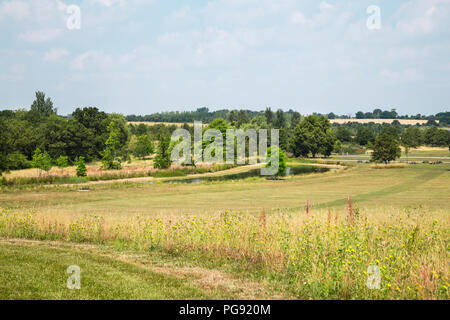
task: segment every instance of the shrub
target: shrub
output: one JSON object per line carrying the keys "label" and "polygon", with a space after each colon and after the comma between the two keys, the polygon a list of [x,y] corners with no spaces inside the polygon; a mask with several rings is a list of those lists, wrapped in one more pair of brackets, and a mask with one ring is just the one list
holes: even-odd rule
{"label": "shrub", "polygon": [[8,154],[7,159],[8,168],[11,170],[17,170],[31,168],[31,162],[22,154],[18,152],[13,152],[15,153]]}
{"label": "shrub", "polygon": [[84,157],[80,156],[78,160],[77,168],[76,169],[76,173],[78,177],[83,177],[87,176],[87,171],[86,166],[84,161]]}

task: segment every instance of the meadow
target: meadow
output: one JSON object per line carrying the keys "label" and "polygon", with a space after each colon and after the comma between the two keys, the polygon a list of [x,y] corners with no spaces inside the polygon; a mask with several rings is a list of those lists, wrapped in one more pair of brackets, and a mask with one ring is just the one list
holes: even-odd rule
{"label": "meadow", "polygon": [[[26,266],[35,270],[63,253],[50,254],[51,248],[67,248],[69,253],[61,256],[61,265],[51,272],[61,271],[62,275],[53,278],[42,274],[36,286],[17,283],[18,273],[26,270],[9,271],[6,283],[0,291],[5,298],[29,297],[32,291],[38,297],[93,298],[149,298],[141,289],[150,285],[148,279],[160,279],[161,288],[148,289],[154,297],[180,299],[231,298],[344,299],[449,299],[449,256],[450,222],[449,218],[450,168],[449,163],[405,165],[379,171],[364,163],[353,163],[329,172],[287,177],[279,181],[256,178],[240,180],[205,182],[196,184],[166,183],[145,184],[132,181],[110,181],[92,185],[81,193],[78,185],[49,187],[33,186],[25,189],[3,188],[0,194],[0,248],[3,270],[16,264],[15,258],[30,262]],[[88,277],[86,290],[76,297],[65,292],[63,265],[81,263],[89,273],[98,268],[115,268],[117,282],[109,294],[101,286],[104,280]],[[369,266],[378,266],[381,275],[380,289],[368,289],[367,282],[371,277]],[[120,277],[132,279],[121,292]],[[308,161],[290,160],[298,165],[311,165]],[[188,278],[188,287],[179,285]],[[248,283],[240,288],[236,283]]]}

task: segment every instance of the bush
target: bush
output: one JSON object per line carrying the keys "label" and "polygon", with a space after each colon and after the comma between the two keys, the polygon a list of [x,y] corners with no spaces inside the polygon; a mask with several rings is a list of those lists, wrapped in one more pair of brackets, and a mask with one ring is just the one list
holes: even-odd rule
{"label": "bush", "polygon": [[9,170],[19,170],[24,169],[31,168],[31,162],[22,154],[18,152],[16,152],[9,154],[6,159]]}
{"label": "bush", "polygon": [[81,156],[78,160],[78,164],[76,169],[76,173],[78,177],[86,177],[87,175],[87,171],[86,166],[84,160],[85,158]]}

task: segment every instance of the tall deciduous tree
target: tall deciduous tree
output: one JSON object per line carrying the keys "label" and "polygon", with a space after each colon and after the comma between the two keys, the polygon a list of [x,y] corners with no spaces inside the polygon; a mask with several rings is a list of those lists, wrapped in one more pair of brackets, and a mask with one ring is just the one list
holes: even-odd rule
{"label": "tall deciduous tree", "polygon": [[149,155],[153,154],[154,152],[154,147],[152,142],[150,139],[147,135],[142,135],[137,138],[136,144],[133,151],[134,155],[142,159]]}
{"label": "tall deciduous tree", "polygon": [[63,173],[64,169],[68,167],[69,165],[69,160],[67,156],[60,156],[56,161],[58,168],[59,168],[61,169],[61,173]]}
{"label": "tall deciduous tree", "polygon": [[405,130],[401,136],[401,143],[404,148],[405,148],[405,152],[406,156],[408,156],[410,147],[411,148],[415,148],[421,145],[421,133],[419,128],[415,127],[410,127]]}
{"label": "tall deciduous tree", "polygon": [[32,165],[33,167],[38,169],[39,171],[39,176],[41,176],[42,171],[49,172],[52,167],[52,160],[48,153],[47,152],[43,152],[38,148],[37,147],[34,153],[32,161]]}
{"label": "tall deciduous tree", "polygon": [[365,126],[362,126],[358,128],[356,135],[356,142],[362,146],[366,146],[369,142],[374,142],[375,138],[373,133],[369,128]]}
{"label": "tall deciduous tree", "polygon": [[294,130],[294,133],[291,142],[291,150],[296,157],[301,156],[306,157],[311,153],[314,158],[319,153],[325,156],[329,156],[333,149],[336,138],[334,136],[331,131],[329,120],[323,116],[311,115],[304,118],[297,126]]}
{"label": "tall deciduous tree", "polygon": [[374,150],[372,154],[372,161],[379,162],[388,163],[400,157],[401,155],[401,150],[398,142],[392,135],[385,133],[381,133],[376,139],[374,146]]}
{"label": "tall deciduous tree", "polygon": [[120,147],[120,143],[119,136],[120,132],[115,126],[114,120],[109,125],[107,129],[109,133],[109,136],[105,143],[105,148],[103,152],[102,164],[104,169],[108,169],[119,170],[121,169],[121,165],[120,161],[117,157],[117,151]]}
{"label": "tall deciduous tree", "polygon": [[159,139],[159,141],[156,155],[154,161],[154,167],[157,168],[162,169],[166,169],[170,167],[171,163],[170,141],[170,137],[166,135],[161,135]]}
{"label": "tall deciduous tree", "polygon": [[52,114],[56,114],[56,110],[53,106],[53,103],[50,98],[45,99],[45,93],[39,91],[37,92],[36,93],[36,98],[32,104],[31,107],[31,111],[40,115],[41,116],[47,117],[51,115]]}

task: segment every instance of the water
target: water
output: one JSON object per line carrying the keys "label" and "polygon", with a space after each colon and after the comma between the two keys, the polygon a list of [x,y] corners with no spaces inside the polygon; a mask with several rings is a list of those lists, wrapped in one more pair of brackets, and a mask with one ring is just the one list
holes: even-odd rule
{"label": "water", "polygon": [[[194,178],[171,180],[166,180],[162,182],[167,183],[184,183],[193,184],[202,182],[207,181],[216,181],[239,180],[244,179],[252,177],[264,177],[269,178],[266,176],[261,176],[261,169],[253,169],[248,171],[232,174],[216,176],[208,176],[200,178]],[[327,172],[331,169],[322,167],[314,166],[295,166],[291,167],[287,167],[285,177],[293,175],[297,175]]]}

